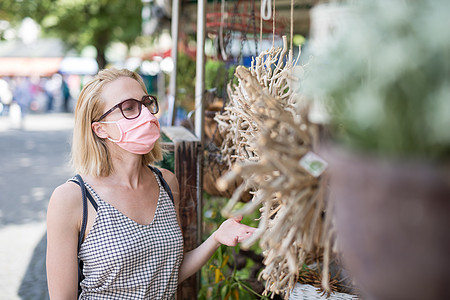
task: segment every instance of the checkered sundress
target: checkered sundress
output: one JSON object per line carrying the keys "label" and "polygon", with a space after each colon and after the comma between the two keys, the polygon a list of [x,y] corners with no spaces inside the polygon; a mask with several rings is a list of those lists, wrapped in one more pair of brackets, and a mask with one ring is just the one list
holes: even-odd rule
{"label": "checkered sundress", "polygon": [[178,270],[182,260],[183,241],[182,234],[177,222],[176,213],[172,201],[162,186],[159,177],[154,174],[160,188],[160,193],[153,221],[147,225],[142,225],[130,219],[115,208],[101,199],[86,182],[86,186],[97,202],[98,208],[94,223],[79,251],[79,257],[84,263],[83,271],[85,278],[81,283],[82,290],[79,299],[172,299],[176,291],[178,280]]}

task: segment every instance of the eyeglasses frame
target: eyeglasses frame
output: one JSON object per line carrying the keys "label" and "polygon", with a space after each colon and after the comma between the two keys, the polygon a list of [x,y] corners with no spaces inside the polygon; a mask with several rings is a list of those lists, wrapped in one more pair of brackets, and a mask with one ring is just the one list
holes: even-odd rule
{"label": "eyeglasses frame", "polygon": [[[141,113],[142,109],[142,106],[144,106],[144,98],[148,98],[154,102],[156,106],[156,111],[154,112],[151,111],[152,114],[157,114],[159,111],[159,107],[158,102],[156,97],[151,95],[145,95],[140,99],[142,100],[138,100],[133,98],[126,99],[115,105],[101,116],[97,121],[92,121],[95,122],[99,122],[116,109],[119,108],[121,113],[123,117],[129,120],[131,120],[139,117]],[[133,100],[138,102],[142,105],[139,106],[139,112],[137,116],[130,118],[125,116],[124,112],[123,114],[122,106],[124,102],[129,101],[129,100]]]}

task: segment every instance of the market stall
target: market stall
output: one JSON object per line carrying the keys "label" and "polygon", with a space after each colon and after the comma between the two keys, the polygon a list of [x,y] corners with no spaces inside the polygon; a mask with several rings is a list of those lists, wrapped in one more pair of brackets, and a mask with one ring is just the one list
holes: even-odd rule
{"label": "market stall", "polygon": [[[241,63],[243,46],[251,35],[255,51],[249,72],[245,67],[237,67],[236,75],[239,80],[239,87],[228,86],[229,103],[225,103],[215,119],[219,124],[219,130],[214,131],[212,138],[219,132],[225,137],[222,144],[214,146],[221,148],[220,160],[228,160],[228,169],[234,170],[221,179],[219,189],[227,189],[232,182],[236,188],[236,177],[244,177],[244,182],[239,183],[230,202],[222,212],[226,214],[233,214],[232,209],[245,191],[253,187],[253,200],[240,213],[248,213],[263,206],[260,223],[260,233],[246,245],[249,246],[261,237],[265,268],[261,276],[266,282],[266,292],[282,294],[288,297],[300,275],[300,271],[308,255],[321,253],[324,271],[318,273],[324,275],[318,287],[327,293],[335,292],[333,284],[337,277],[330,278],[328,272],[332,243],[330,219],[321,215],[326,209],[325,177],[318,173],[308,173],[306,165],[314,168],[323,161],[313,152],[318,150],[320,127],[308,120],[308,107],[303,108],[293,85],[299,80],[294,75],[299,58],[294,58],[293,39],[296,18],[294,0],[287,6],[290,18],[288,22],[280,22],[274,17],[277,8],[275,1],[269,4],[269,19],[263,21],[262,12],[258,16],[254,13],[262,9],[253,2],[237,2],[225,12],[223,0],[218,11],[207,11],[206,1],[199,1],[197,5],[197,70],[195,94],[195,131],[203,147],[212,145],[204,141],[205,105],[205,33],[218,35],[220,57],[225,60],[233,59],[233,54],[230,50],[232,32],[240,31],[239,40],[241,46],[238,52],[237,64]],[[285,164],[293,164],[285,158],[287,153],[276,158],[272,156],[265,158],[264,154],[279,150],[283,143],[291,143],[285,150],[292,152],[294,164],[305,155],[305,166],[299,165],[298,169],[290,170]],[[272,48],[258,50],[258,45],[262,45],[263,33],[270,33]],[[275,40],[281,39],[282,32],[290,32],[289,43],[283,37],[282,48],[275,47]],[[298,213],[309,222],[296,222],[291,219]],[[265,186],[268,177],[279,185]],[[272,100],[269,111],[257,109],[266,105]],[[178,27],[173,22],[172,27],[176,40]],[[300,129],[294,132],[286,131],[288,127]],[[202,173],[198,182],[202,187]],[[269,166],[264,165],[268,160],[272,162]],[[178,48],[176,41],[172,52]],[[278,134],[279,142],[272,136]],[[210,169],[212,165],[206,165],[204,169]],[[249,12],[240,13],[243,8]],[[275,119],[267,123],[269,117]],[[290,178],[291,184],[284,182]],[[298,139],[294,144],[291,138]],[[298,181],[306,183],[298,185]]]}

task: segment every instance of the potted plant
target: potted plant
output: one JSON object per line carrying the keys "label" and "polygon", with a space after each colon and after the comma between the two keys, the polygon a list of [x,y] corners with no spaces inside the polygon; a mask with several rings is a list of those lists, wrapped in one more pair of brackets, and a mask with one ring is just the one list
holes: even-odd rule
{"label": "potted plant", "polygon": [[450,17],[450,2],[446,0],[407,0],[354,1],[350,7],[351,14],[335,32],[328,45],[316,52],[303,81],[303,92],[324,98],[328,110],[331,146],[326,157],[329,161],[331,173],[330,198],[334,206],[334,221],[337,233],[337,241],[344,260],[362,292],[369,299],[450,299],[450,143]]}

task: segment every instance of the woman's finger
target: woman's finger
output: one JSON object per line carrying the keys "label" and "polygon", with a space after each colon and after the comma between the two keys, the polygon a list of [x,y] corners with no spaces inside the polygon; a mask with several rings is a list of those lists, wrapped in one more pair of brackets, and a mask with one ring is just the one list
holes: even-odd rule
{"label": "woman's finger", "polygon": [[241,222],[241,221],[243,218],[243,216],[237,216],[232,218],[237,222]]}

